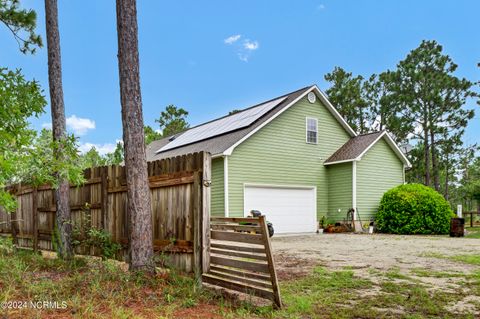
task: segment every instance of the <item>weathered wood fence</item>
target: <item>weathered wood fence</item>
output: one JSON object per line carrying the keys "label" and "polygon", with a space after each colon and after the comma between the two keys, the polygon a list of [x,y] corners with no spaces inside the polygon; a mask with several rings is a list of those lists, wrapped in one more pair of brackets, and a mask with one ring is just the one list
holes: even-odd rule
{"label": "weathered wood fence", "polygon": [[[174,266],[183,271],[195,271],[198,276],[208,267],[210,200],[211,158],[209,153],[201,152],[148,163],[148,172],[151,197],[154,250],[165,254],[167,260]],[[88,169],[84,172],[86,183],[79,187],[70,186],[70,203],[73,225],[79,229],[97,228],[107,230],[114,242],[119,243],[125,248],[128,243],[126,178],[124,166],[107,166]],[[53,250],[52,240],[56,209],[54,191],[50,185],[34,187],[17,184],[12,190],[17,199],[18,206],[15,212],[9,213],[0,210],[0,235],[12,234],[18,246],[46,250]],[[79,246],[75,251],[80,254],[96,254],[95,249]],[[116,256],[120,259],[126,258],[126,248]]]}
{"label": "weathered wood fence", "polygon": [[463,214],[465,217],[469,216],[469,219],[470,227],[474,227],[474,216],[480,216],[480,211],[466,211],[468,212],[463,212]]}
{"label": "weathered wood fence", "polygon": [[278,283],[265,216],[257,218],[225,218],[215,217],[211,218],[211,224],[210,265],[207,272],[202,275],[203,282],[263,298],[273,301],[277,307],[282,307],[282,303]]}

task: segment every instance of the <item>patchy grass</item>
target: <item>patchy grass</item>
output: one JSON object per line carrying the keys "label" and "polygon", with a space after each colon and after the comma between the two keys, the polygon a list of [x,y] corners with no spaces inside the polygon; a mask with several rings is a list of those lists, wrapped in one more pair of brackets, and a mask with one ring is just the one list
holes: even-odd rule
{"label": "patchy grass", "polygon": [[420,256],[425,257],[429,257],[443,259],[474,265],[480,265],[480,255],[476,254],[467,254],[455,255],[449,256],[436,253],[425,253]]}
{"label": "patchy grass", "polygon": [[451,272],[445,272],[435,271],[430,269],[420,268],[414,268],[409,271],[414,275],[420,277],[426,277],[443,278],[464,277],[465,277],[465,274],[461,273]]}
{"label": "patchy grass", "polygon": [[478,227],[468,227],[466,228],[467,232],[466,238],[480,238],[480,227],[476,226]]}
{"label": "patchy grass", "polygon": [[[434,318],[475,318],[478,314],[463,313],[450,307],[469,297],[480,297],[480,270],[469,274],[433,271],[428,269],[414,268],[406,275],[397,268],[387,270],[367,269],[370,280],[355,275],[357,270],[349,267],[339,270],[329,270],[324,267],[317,266],[305,276],[280,282],[282,296],[285,308],[278,310],[270,306],[255,306],[248,302],[239,302],[220,298],[204,290],[195,289],[195,283],[191,278],[166,271],[153,276],[126,271],[121,263],[109,260],[105,261],[96,258],[79,257],[68,263],[54,258],[46,258],[28,251],[14,251],[0,242],[0,301],[26,300],[67,302],[67,309],[39,309],[8,310],[8,318],[237,318],[326,318],[340,319],[355,318],[371,319],[376,318],[425,319]],[[418,277],[434,277],[438,278],[461,277],[463,289],[453,292],[433,289],[426,283],[419,282]],[[438,254],[428,254],[432,257],[477,264],[477,255],[446,256]],[[477,299],[469,303],[480,313],[480,304]],[[0,309],[0,319],[4,316]]]}
{"label": "patchy grass", "polygon": [[[72,262],[66,262],[56,258],[46,258],[32,252],[23,250],[13,251],[6,249],[0,249],[0,302],[11,301],[45,301],[58,302],[61,309],[33,309],[29,307],[22,309],[7,309],[8,318],[165,318],[194,317],[192,313],[208,318],[222,318],[219,314],[220,308],[217,304],[216,296],[204,290],[197,289],[192,278],[169,272],[165,272],[150,276],[139,272],[133,273],[125,270],[124,264],[111,260],[103,261],[98,258],[86,257],[76,257]],[[61,306],[63,301],[67,304],[65,309]],[[7,247],[4,241],[0,246]]]}
{"label": "patchy grass", "polygon": [[[334,318],[338,319],[349,318],[401,318],[405,319],[440,318],[474,318],[473,314],[451,312],[448,307],[463,299],[466,295],[461,292],[453,293],[429,290],[427,285],[421,284],[416,280],[402,274],[395,268],[385,272],[375,272],[379,279],[378,283],[355,276],[352,270],[330,271],[318,266],[311,274],[303,278],[282,283],[281,288],[285,308],[281,310],[275,310],[270,307],[257,308],[247,305],[238,309],[232,318],[250,318],[251,314],[266,318]],[[472,288],[479,282],[470,281]],[[472,289],[472,293],[480,292]]]}

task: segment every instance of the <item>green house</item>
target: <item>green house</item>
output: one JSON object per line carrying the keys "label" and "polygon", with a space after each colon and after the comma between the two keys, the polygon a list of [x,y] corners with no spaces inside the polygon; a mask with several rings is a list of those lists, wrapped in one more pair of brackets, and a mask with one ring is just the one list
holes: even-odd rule
{"label": "green house", "polygon": [[200,151],[209,151],[212,155],[211,214],[217,216],[244,217],[253,209],[260,210],[274,226],[277,233],[313,232],[317,230],[319,219],[324,215],[330,220],[341,221],[345,219],[349,209],[356,208],[356,218],[366,223],[375,216],[381,197],[386,190],[405,182],[405,168],[411,166],[408,160],[386,131],[357,135],[329,102],[325,94],[313,85],[258,104],[235,113],[191,128],[176,135],[152,142],[147,148],[147,157],[149,161]]}

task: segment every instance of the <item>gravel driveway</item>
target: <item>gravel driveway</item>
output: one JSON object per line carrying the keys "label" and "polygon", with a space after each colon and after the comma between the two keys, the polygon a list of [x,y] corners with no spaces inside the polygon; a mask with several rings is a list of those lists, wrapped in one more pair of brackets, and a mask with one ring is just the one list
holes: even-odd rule
{"label": "gravel driveway", "polygon": [[[371,235],[363,234],[341,233],[343,234],[318,234],[295,236],[274,236],[272,243],[280,279],[286,279],[308,273],[315,265],[322,265],[330,269],[342,269],[346,267],[351,267],[357,275],[372,278],[371,274],[376,270],[385,271],[396,269],[402,273],[410,275],[411,270],[421,268],[436,271],[443,271],[465,273],[470,273],[480,267],[472,265],[456,262],[443,258],[436,258],[432,256],[448,256],[480,253],[480,239],[452,238],[445,236],[410,236],[375,234]],[[443,286],[444,278],[435,278],[439,286]]]}

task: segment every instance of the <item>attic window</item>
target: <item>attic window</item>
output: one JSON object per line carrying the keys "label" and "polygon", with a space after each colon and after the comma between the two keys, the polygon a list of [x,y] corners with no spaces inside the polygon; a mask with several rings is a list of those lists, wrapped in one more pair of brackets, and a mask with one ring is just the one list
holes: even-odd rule
{"label": "attic window", "polygon": [[306,120],[306,143],[313,144],[317,144],[318,132],[318,120],[315,118],[311,118],[307,117]]}

